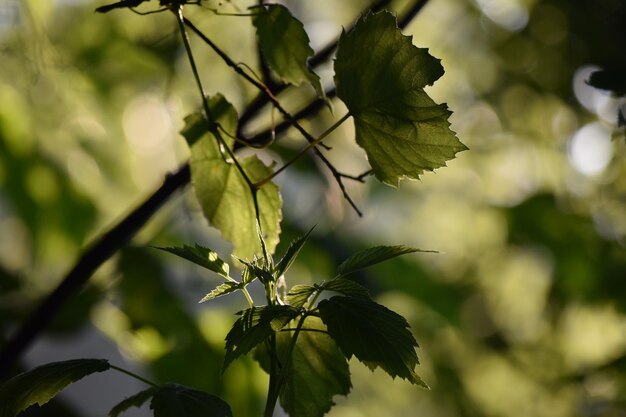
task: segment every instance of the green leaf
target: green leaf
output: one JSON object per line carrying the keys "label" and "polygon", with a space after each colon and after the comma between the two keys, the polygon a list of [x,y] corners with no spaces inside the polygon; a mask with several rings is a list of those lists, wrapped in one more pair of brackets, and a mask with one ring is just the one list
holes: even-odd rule
{"label": "green leaf", "polygon": [[274,276],[277,278],[284,274],[288,269],[291,265],[299,253],[304,244],[308,238],[313,229],[312,227],[305,235],[301,236],[292,242],[289,246],[285,254],[277,264],[274,270]]}
{"label": "green leaf", "polygon": [[185,245],[182,247],[158,247],[156,248],[173,254],[190,261],[205,268],[217,273],[225,278],[229,278],[229,265],[219,258],[217,253],[208,248],[195,244],[195,247]]}
{"label": "green leaf", "polygon": [[125,411],[131,407],[140,407],[157,392],[157,388],[151,387],[127,398],[119,403],[111,409],[109,413],[109,417],[118,417],[121,413]]}
{"label": "green leaf", "polygon": [[[219,134],[228,147],[232,146],[233,140],[222,131],[235,136],[237,125],[237,112],[220,94],[209,100],[212,124],[210,124],[198,114],[189,116],[185,119],[186,125],[182,132],[190,146],[191,179],[197,198],[208,221],[222,232],[223,237],[233,243],[235,255],[245,259],[252,259],[254,255],[263,253],[258,236],[255,207],[251,192],[245,180],[234,163],[225,160],[221,152],[215,132]],[[257,196],[261,224],[268,252],[272,253],[277,245],[280,232],[281,208],[282,203],[278,188],[272,181],[258,189]],[[239,161],[239,164],[252,182],[257,182],[270,176],[274,172],[254,155]]]}
{"label": "green leaf", "polygon": [[417,252],[433,252],[399,245],[397,246],[377,246],[360,251],[350,257],[340,264],[337,271],[339,276],[345,276],[359,270],[405,254]]}
{"label": "green leaf", "polygon": [[292,15],[286,7],[276,4],[272,4],[256,8],[252,20],[256,28],[257,38],[263,54],[269,66],[283,81],[297,85],[308,81],[315,89],[319,97],[324,97],[324,92],[320,82],[320,78],[308,67],[307,60],[314,52],[309,43],[309,38],[302,23]]}
{"label": "green leaf", "polygon": [[236,321],[226,337],[226,352],[222,369],[224,371],[233,360],[247,353],[259,344],[263,342],[274,333],[278,331],[299,314],[299,310],[287,305],[275,305],[277,306],[254,307],[243,311],[240,318]]}
{"label": "green leaf", "polygon": [[86,376],[96,372],[102,372],[110,369],[109,363],[102,359],[78,359],[51,363],[40,366],[11,378],[0,387],[0,417],[12,417],[34,404],[42,405],[48,402],[68,385]]}
{"label": "green leaf", "polygon": [[235,257],[238,261],[245,265],[243,281],[246,285],[255,279],[259,279],[263,283],[271,282],[274,281],[274,276],[268,271],[259,265],[258,261],[253,262],[249,262],[239,258]]}
{"label": "green leaf", "polygon": [[[307,317],[300,333],[289,361],[281,361],[286,377],[284,385],[280,394],[280,402],[285,411],[291,416],[306,417],[321,417],[335,404],[332,400],[335,395],[346,395],[350,392],[351,386],[349,369],[347,361],[335,342],[325,333],[326,328],[318,317]],[[278,340],[278,351],[281,358],[285,358],[291,337],[293,332],[279,334]]]}
{"label": "green leaf", "polygon": [[300,308],[304,306],[309,297],[318,290],[315,286],[307,285],[294,285],[289,291],[286,297],[286,302],[290,305],[296,308]]}
{"label": "green leaf", "polygon": [[223,283],[207,294],[200,300],[200,303],[217,298],[224,295],[231,293],[243,288],[244,284],[237,282],[229,281],[224,283]]}
{"label": "green leaf", "polygon": [[328,330],[329,335],[335,340],[347,358],[354,356],[373,370],[380,367],[393,377],[398,376],[418,385],[427,386],[413,370],[419,362],[415,349],[418,345],[408,328],[408,323],[402,316],[375,302],[361,298],[336,296],[319,302],[318,306],[321,318]]}
{"label": "green leaf", "polygon": [[340,293],[346,296],[359,297],[369,299],[371,298],[369,292],[366,288],[359,284],[353,281],[345,279],[334,279],[324,282],[319,286],[320,290],[332,291]]}
{"label": "green leaf", "polygon": [[445,104],[437,104],[424,92],[424,87],[433,84],[444,72],[439,60],[434,58],[424,49],[415,47],[412,43],[412,38],[403,35],[397,26],[396,18],[387,11],[363,16],[349,34],[343,33],[340,39],[335,64],[335,79],[338,97],[345,103],[354,119],[357,143],[365,150],[376,177],[383,182],[396,187],[401,178],[418,179],[425,169],[430,171],[443,166],[459,152],[467,149],[450,129],[448,119],[451,113]]}
{"label": "green leaf", "polygon": [[207,392],[198,390],[172,383],[168,383],[159,388],[152,398],[151,405],[155,417],[232,417],[232,412],[229,405],[221,398]]}

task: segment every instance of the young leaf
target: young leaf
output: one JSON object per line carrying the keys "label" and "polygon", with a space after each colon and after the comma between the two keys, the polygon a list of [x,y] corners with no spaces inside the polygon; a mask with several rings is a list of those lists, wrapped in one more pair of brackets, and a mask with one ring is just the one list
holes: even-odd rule
{"label": "young leaf", "polygon": [[153,397],[150,407],[153,409],[155,417],[232,417],[232,412],[230,406],[221,398],[207,392],[172,383],[168,383],[159,388]]}
{"label": "young leaf", "polygon": [[43,405],[55,396],[68,385],[86,376],[96,372],[102,372],[110,369],[109,363],[102,359],[78,359],[51,363],[40,366],[11,378],[0,387],[0,417],[12,417],[34,404]]}
{"label": "young leaf", "polygon": [[254,307],[243,311],[240,318],[236,321],[226,337],[226,352],[222,369],[224,371],[232,361],[238,357],[247,353],[274,333],[278,331],[299,314],[299,310],[287,305],[275,305],[277,306]]}
{"label": "young leaf", "polygon": [[347,358],[354,356],[373,370],[379,366],[394,378],[398,376],[414,384],[427,386],[414,371],[415,366],[419,363],[415,350],[417,343],[409,330],[407,321],[400,315],[373,301],[362,298],[337,296],[320,302],[318,306],[321,318],[328,330],[329,335],[334,339]]}
{"label": "young leaf", "polygon": [[[334,341],[324,332],[326,328],[318,317],[308,317],[305,321],[289,361],[281,361],[286,377],[284,386],[280,394],[280,402],[285,411],[291,416],[306,417],[321,417],[334,405],[333,396],[338,395],[346,395],[350,392],[351,384],[348,363]],[[278,351],[281,358],[285,358],[287,349],[293,332],[280,334],[278,338]]]}
{"label": "young leaf", "polygon": [[306,302],[312,294],[319,290],[316,287],[308,285],[294,285],[289,291],[286,297],[286,302],[290,305],[296,308],[302,308]]}
{"label": "young leaf", "polygon": [[217,253],[208,248],[195,244],[195,247],[185,245],[182,247],[158,247],[156,248],[176,255],[221,275],[226,278],[229,278],[229,265],[219,258]]}
{"label": "young leaf", "polygon": [[224,295],[231,293],[243,288],[243,283],[230,281],[223,283],[207,294],[200,300],[200,303],[217,298]]}
{"label": "young leaf", "polygon": [[157,388],[151,387],[127,398],[119,403],[111,409],[109,413],[109,417],[118,417],[121,413],[125,411],[131,407],[140,407],[157,392]]}
{"label": "young leaf", "polygon": [[324,92],[320,82],[320,78],[307,66],[307,59],[315,53],[309,44],[309,39],[302,23],[292,15],[286,7],[276,4],[272,4],[256,8],[252,18],[253,23],[256,28],[257,38],[263,54],[269,66],[283,81],[297,85],[307,81],[313,86],[319,97],[324,97]]}
{"label": "young leaf", "polygon": [[369,292],[366,288],[359,284],[353,281],[345,279],[334,279],[324,282],[319,286],[320,290],[334,291],[342,294],[346,296],[359,297],[367,299],[371,299]]}
{"label": "young leaf", "polygon": [[[224,238],[232,242],[234,246],[234,253],[243,259],[252,259],[254,255],[262,252],[257,232],[256,214],[252,194],[245,180],[234,163],[226,161],[221,152],[215,132],[218,131],[227,146],[232,146],[233,140],[224,131],[231,135],[235,135],[237,124],[237,115],[235,109],[219,94],[209,100],[212,122],[211,131],[207,133],[207,121],[198,114],[186,117],[186,126],[182,132],[190,146],[191,179],[198,200],[206,217],[211,224],[220,230]],[[267,249],[271,254],[275,249],[280,231],[281,209],[282,202],[276,185],[271,182],[262,186],[257,193],[261,224],[265,239]],[[273,170],[265,165],[254,155],[239,161],[240,165],[251,181],[256,182],[268,177]]]}
{"label": "young leaf", "polygon": [[349,34],[343,33],[340,39],[335,64],[335,79],[338,97],[345,103],[354,119],[357,143],[365,150],[376,177],[385,183],[395,187],[403,177],[418,179],[424,170],[432,170],[443,166],[459,152],[467,149],[450,129],[448,119],[451,113],[444,104],[438,105],[424,92],[424,87],[433,84],[444,72],[439,60],[428,54],[427,50],[415,47],[412,43],[412,38],[402,34],[393,15],[386,11],[362,17]]}
{"label": "young leaf", "polygon": [[340,264],[337,271],[339,276],[343,277],[356,271],[385,261],[405,254],[417,252],[432,252],[419,249],[398,245],[400,246],[377,246],[357,252]]}
{"label": "young leaf", "polygon": [[311,228],[305,235],[301,236],[292,242],[289,246],[285,254],[277,264],[274,270],[274,276],[278,278],[286,272],[296,258],[311,232],[312,232],[313,228]]}
{"label": "young leaf", "polygon": [[258,262],[249,262],[239,258],[235,257],[238,261],[245,265],[243,282],[247,284],[251,282],[256,278],[257,278],[263,283],[271,282],[275,280],[273,275],[258,264]]}

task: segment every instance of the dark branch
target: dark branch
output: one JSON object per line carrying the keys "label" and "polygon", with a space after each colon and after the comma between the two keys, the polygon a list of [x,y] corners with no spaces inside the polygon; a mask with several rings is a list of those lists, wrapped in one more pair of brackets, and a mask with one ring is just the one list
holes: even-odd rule
{"label": "dark branch", "polygon": [[[151,217],[175,192],[188,184],[190,180],[190,166],[186,164],[173,174],[167,174],[163,184],[137,208],[91,245],[80,257],[74,266],[63,279],[56,289],[50,294],[43,301],[21,325],[0,352],[0,380],[7,377],[20,356],[47,327],[59,312],[64,304],[87,283],[93,272],[107,260],[135,234]],[[318,99],[314,101],[299,112],[293,115],[294,119],[298,120],[309,117],[317,112],[324,106],[324,102]],[[428,0],[417,0],[414,5],[400,21],[399,26],[404,27],[419,11],[426,4]],[[251,119],[263,106],[259,106],[255,111],[247,111],[250,115],[247,120]],[[276,130],[284,131],[290,124],[278,125]],[[325,94],[330,98],[336,96],[333,88]],[[270,131],[260,133],[257,137],[270,134]],[[253,107],[254,101],[249,107]],[[388,3],[381,1],[377,3]]]}
{"label": "dark branch", "polygon": [[0,354],[0,380],[6,377],[20,355],[50,323],[68,299],[80,290],[97,268],[107,260],[137,232],[141,229],[156,211],[171,197],[174,192],[190,182],[190,172],[189,165],[185,164],[176,173],[168,175],[159,189],[155,192],[144,202],[110,230],[104,234],[87,249],[53,292],[44,299],[3,348]]}

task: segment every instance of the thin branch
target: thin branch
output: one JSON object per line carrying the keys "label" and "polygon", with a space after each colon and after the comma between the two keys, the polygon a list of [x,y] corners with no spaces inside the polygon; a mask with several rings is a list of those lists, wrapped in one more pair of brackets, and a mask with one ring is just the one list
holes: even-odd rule
{"label": "thin branch", "polygon": [[41,333],[45,329],[49,326],[53,319],[72,296],[78,292],[89,279],[92,274],[136,233],[142,228],[151,217],[164,203],[170,199],[174,192],[188,184],[190,180],[190,171],[189,164],[184,164],[176,173],[167,175],[162,185],[138,207],[107,232],[102,235],[85,250],[76,263],[59,284],[36,308],[12,336],[0,352],[0,380],[9,375],[11,368],[20,356]]}
{"label": "thin branch", "polygon": [[[251,102],[240,117],[240,126],[244,125],[252,119],[263,107],[269,103],[268,99],[263,93],[259,93]],[[339,39],[338,36],[334,41],[328,44],[312,56],[308,62],[311,68],[316,68],[321,64],[325,62],[330,58],[337,47]],[[378,0],[372,4],[369,9],[370,11],[375,12],[382,10],[392,1],[390,0]],[[276,96],[290,85],[282,83],[280,84],[276,84],[272,90]],[[354,27],[354,23],[348,27],[346,31],[350,31]],[[240,131],[237,136],[241,136]]]}
{"label": "thin branch", "polygon": [[[294,128],[296,128],[309,143],[315,143],[315,138],[303,128],[295,118],[284,108],[273,94],[266,87],[246,73],[224,52],[218,47],[201,31],[187,18],[183,18],[185,25],[193,31],[219,55],[229,67],[261,91],[265,92],[270,101],[281,113]],[[362,216],[362,212],[358,208],[353,200],[348,193],[343,183],[343,179],[346,175],[338,171],[336,167],[323,155],[317,146],[313,146],[313,151],[329,170],[337,183],[344,197],[359,216]]]}
{"label": "thin branch", "polygon": [[[163,204],[169,200],[176,191],[187,185],[190,181],[190,168],[188,162],[172,174],[167,174],[162,185],[134,210],[108,231],[103,234],[89,246],[85,250],[71,269],[64,277],[60,283],[35,309],[31,314],[19,327],[3,347],[0,353],[0,381],[10,375],[12,368],[23,353],[32,343],[50,324],[68,300],[86,284],[93,273],[120,248],[125,244],[148,222],[152,216]],[[298,120],[307,117],[313,114],[324,106],[324,101],[316,100],[293,116]],[[413,17],[426,4],[427,0],[418,0],[407,15]],[[334,89],[325,93],[328,98],[334,97],[335,93]],[[403,17],[399,27],[408,24]],[[276,132],[287,129],[279,126]],[[411,14],[412,10],[416,10],[415,14]],[[257,110],[249,114],[256,114]]]}

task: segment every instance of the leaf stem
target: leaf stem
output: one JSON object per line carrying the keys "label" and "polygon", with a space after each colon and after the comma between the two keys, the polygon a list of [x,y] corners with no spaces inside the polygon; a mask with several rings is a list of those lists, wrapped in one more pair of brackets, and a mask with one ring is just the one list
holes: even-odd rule
{"label": "leaf stem", "polygon": [[352,115],[348,112],[334,124],[329,128],[325,131],[317,138],[312,142],[311,142],[304,148],[295,156],[281,167],[270,175],[270,176],[260,181],[255,184],[257,186],[261,186],[272,180],[272,179],[278,175],[288,167],[298,160],[314,147],[321,143],[326,137],[340,126],[344,122]]}
{"label": "leaf stem", "polygon": [[159,384],[153,382],[136,374],[132,372],[117,366],[110,364],[109,363],[110,368],[117,371],[125,374],[131,377],[143,382],[156,388],[158,388]]}

